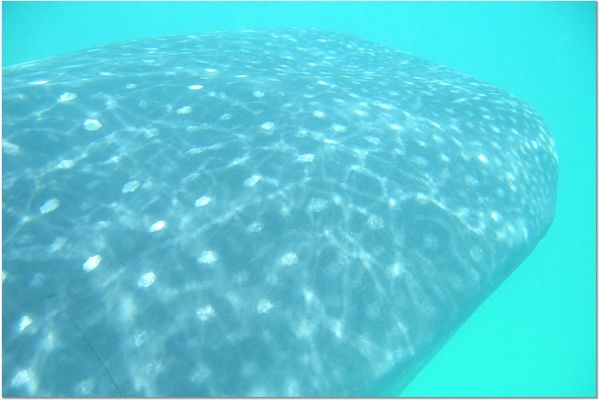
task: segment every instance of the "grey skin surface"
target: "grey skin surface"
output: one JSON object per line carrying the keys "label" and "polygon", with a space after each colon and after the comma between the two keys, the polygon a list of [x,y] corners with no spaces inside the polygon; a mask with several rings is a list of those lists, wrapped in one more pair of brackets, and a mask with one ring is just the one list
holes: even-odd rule
{"label": "grey skin surface", "polygon": [[3,72],[3,395],[8,396],[322,396],[368,395],[389,380],[408,380],[481,302],[531,251],[552,223],[556,195],[557,159],[552,137],[539,117],[525,104],[501,90],[402,52],[341,34],[314,30],[270,30],[204,34],[133,41],[6,68]]}

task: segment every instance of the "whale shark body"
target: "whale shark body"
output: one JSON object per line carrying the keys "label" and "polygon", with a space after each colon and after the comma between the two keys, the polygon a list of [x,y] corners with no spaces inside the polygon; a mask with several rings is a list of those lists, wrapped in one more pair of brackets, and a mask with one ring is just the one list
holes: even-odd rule
{"label": "whale shark body", "polygon": [[543,122],[527,105],[501,90],[414,56],[343,34],[317,30],[287,29],[211,33],[130,41],[3,69],[3,395],[13,396],[366,396],[391,381],[407,383],[451,334],[533,249],[552,223],[555,204],[558,162],[553,140]]}

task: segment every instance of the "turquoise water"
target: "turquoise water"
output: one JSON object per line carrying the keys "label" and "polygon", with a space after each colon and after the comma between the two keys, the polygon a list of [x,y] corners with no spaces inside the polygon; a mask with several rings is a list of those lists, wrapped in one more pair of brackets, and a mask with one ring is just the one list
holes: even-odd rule
{"label": "turquoise water", "polygon": [[[161,35],[245,28],[283,27],[313,27],[345,32],[404,50],[451,67],[509,91],[531,104],[545,119],[554,135],[560,158],[560,177],[556,219],[550,231],[530,256],[516,271],[471,317],[402,394],[412,396],[590,396],[596,395],[595,376],[595,174],[595,3],[589,3],[168,3],[3,3],[3,66],[121,40]],[[398,391],[391,387],[386,394],[397,395]]]}

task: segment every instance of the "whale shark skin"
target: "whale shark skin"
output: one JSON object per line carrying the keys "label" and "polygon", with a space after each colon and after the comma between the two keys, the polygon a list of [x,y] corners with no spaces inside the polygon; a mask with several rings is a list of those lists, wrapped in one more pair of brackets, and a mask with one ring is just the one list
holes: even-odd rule
{"label": "whale shark skin", "polygon": [[372,396],[386,382],[408,382],[453,332],[533,249],[552,223],[555,203],[558,165],[553,139],[539,116],[530,107],[504,91],[412,55],[343,34],[317,30],[287,29],[211,33],[130,41],[3,69],[3,395],[11,396]]}

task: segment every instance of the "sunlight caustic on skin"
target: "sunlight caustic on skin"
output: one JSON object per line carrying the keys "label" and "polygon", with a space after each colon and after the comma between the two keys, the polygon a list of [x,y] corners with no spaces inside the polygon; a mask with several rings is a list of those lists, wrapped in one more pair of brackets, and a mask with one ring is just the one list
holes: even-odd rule
{"label": "sunlight caustic on skin", "polygon": [[3,258],[4,323],[11,327],[3,339],[3,394],[10,396],[289,396],[366,396],[391,377],[410,379],[446,338],[529,253],[550,226],[554,211],[558,162],[553,140],[543,122],[527,105],[499,89],[408,54],[339,33],[292,29],[212,33],[132,41],[6,68],[3,72]]}

